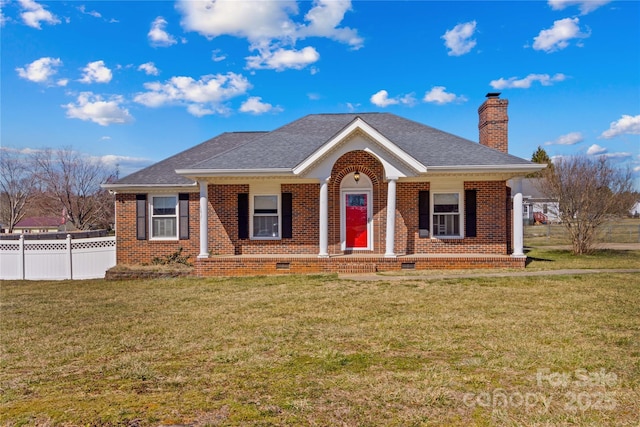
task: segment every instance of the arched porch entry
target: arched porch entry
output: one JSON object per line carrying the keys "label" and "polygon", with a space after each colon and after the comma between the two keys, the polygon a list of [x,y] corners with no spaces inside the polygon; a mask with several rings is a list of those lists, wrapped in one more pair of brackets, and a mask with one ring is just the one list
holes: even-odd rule
{"label": "arched porch entry", "polygon": [[333,165],[329,187],[329,230],[330,254],[349,253],[356,251],[367,251],[373,253],[384,253],[383,233],[385,228],[386,186],[383,181],[384,169],[379,160],[372,155],[362,150],[356,150],[344,154]]}
{"label": "arched porch entry", "polygon": [[372,183],[368,176],[363,172],[357,170],[345,176],[341,183],[340,194],[341,248],[343,251],[366,250],[373,250],[373,212]]}

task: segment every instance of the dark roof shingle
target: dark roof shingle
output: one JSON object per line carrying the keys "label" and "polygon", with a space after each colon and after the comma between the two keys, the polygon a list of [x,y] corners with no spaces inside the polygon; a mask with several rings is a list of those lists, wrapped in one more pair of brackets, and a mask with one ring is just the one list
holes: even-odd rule
{"label": "dark roof shingle", "polygon": [[175,174],[176,169],[188,168],[201,161],[208,158],[214,157],[233,149],[252,140],[264,132],[234,132],[232,133],[224,133],[220,135],[143,169],[120,179],[114,184],[121,185],[184,185],[193,184],[194,180]]}
{"label": "dark roof shingle", "polygon": [[344,114],[314,114],[303,117],[270,132],[240,132],[224,133],[218,136],[119,180],[115,185],[183,185],[194,184],[192,180],[176,174],[175,169],[230,170],[293,169],[359,117],[402,150],[427,167],[442,166],[498,166],[531,164],[527,160],[481,145],[477,143],[408,119],[389,113],[348,113]]}

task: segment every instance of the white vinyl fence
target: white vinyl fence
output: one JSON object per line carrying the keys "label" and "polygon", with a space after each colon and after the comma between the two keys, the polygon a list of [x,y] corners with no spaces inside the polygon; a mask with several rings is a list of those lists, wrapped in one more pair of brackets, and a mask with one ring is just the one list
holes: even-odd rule
{"label": "white vinyl fence", "polygon": [[22,235],[18,240],[0,240],[0,279],[9,280],[44,280],[85,279],[104,278],[107,270],[116,265],[116,246],[115,237],[105,237],[73,239],[68,234],[65,240],[25,240]]}

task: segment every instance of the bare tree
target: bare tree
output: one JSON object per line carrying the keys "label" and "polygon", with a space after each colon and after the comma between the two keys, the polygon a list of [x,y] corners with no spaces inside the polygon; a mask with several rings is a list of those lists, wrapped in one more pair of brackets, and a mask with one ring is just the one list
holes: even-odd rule
{"label": "bare tree", "polygon": [[67,220],[76,228],[82,230],[93,228],[103,228],[112,222],[114,198],[99,185],[111,179],[113,174],[109,171],[105,164],[97,160],[84,156],[70,148],[54,150],[49,149],[38,152],[34,155],[34,161],[38,176],[42,182],[46,193],[58,209],[57,214],[64,211]]}
{"label": "bare tree", "polygon": [[25,215],[28,203],[36,190],[35,186],[36,176],[28,165],[25,158],[16,152],[3,148],[0,152],[0,217],[6,224],[9,233],[13,232],[14,227]]}
{"label": "bare tree", "polygon": [[607,220],[627,214],[635,202],[631,169],[622,170],[614,167],[606,157],[592,158],[583,155],[573,157],[564,158],[554,163],[554,167],[546,170],[540,183],[540,190],[548,197],[558,201],[558,210],[557,215],[569,233],[575,255],[593,252],[597,229]]}

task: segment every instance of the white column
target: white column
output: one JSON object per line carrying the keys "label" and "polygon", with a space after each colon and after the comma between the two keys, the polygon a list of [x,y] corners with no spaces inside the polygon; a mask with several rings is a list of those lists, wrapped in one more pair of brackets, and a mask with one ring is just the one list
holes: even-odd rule
{"label": "white column", "polygon": [[395,237],[396,191],[396,184],[397,178],[388,178],[387,212],[386,223],[386,246],[385,257],[396,257],[394,250]]}
{"label": "white column", "polygon": [[328,182],[330,178],[327,178],[321,181],[319,206],[320,204],[319,215],[319,257],[328,257],[328,210]]}
{"label": "white column", "polygon": [[513,251],[512,256],[524,256],[523,245],[523,205],[522,182],[522,178],[516,178],[512,180],[513,188],[512,186],[513,196],[513,216],[512,220],[513,242]]}
{"label": "white column", "polygon": [[208,243],[208,185],[206,181],[199,181],[200,191],[200,200],[199,204],[200,212],[199,218],[200,232],[200,253],[197,258],[209,258]]}

